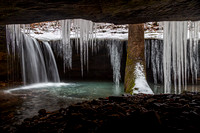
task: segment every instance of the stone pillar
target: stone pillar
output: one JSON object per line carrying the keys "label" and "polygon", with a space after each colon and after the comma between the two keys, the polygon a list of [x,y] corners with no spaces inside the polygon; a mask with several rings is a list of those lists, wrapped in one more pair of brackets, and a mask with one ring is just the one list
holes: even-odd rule
{"label": "stone pillar", "polygon": [[144,52],[145,48],[144,43],[144,24],[129,24],[129,33],[128,38],[127,55],[126,65],[125,74],[125,92],[128,93],[132,93],[132,89],[135,85],[135,76],[134,72],[136,63],[139,63],[143,65],[145,71],[145,56]]}

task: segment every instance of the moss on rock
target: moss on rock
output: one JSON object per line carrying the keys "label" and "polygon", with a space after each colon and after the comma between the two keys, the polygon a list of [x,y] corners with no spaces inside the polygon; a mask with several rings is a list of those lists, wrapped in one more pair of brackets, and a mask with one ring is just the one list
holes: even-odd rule
{"label": "moss on rock", "polygon": [[136,78],[134,73],[135,69],[136,63],[140,62],[144,67],[145,65],[144,47],[144,24],[131,24],[130,23],[129,28],[128,44],[127,51],[126,69],[125,72],[125,92],[127,93],[131,93],[132,95],[132,89],[135,85],[135,78]]}

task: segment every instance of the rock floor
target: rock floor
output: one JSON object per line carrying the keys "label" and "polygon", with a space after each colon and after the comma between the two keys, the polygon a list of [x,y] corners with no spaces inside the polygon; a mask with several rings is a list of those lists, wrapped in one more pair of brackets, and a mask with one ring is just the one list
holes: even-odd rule
{"label": "rock floor", "polygon": [[121,132],[136,131],[171,132],[196,132],[200,131],[200,93],[192,93],[186,92],[179,95],[172,94],[152,95],[146,95],[124,96],[119,97],[111,96],[107,98],[101,98],[96,100],[88,101],[72,105],[66,108],[62,108],[57,111],[49,113],[44,109],[39,110],[38,115],[31,118],[26,118],[22,124],[17,126],[17,130],[13,132],[17,132],[72,132]]}

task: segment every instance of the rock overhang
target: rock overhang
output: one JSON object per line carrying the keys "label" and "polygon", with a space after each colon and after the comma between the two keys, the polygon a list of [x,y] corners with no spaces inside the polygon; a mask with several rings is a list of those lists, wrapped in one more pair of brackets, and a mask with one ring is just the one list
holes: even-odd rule
{"label": "rock overhang", "polygon": [[85,0],[25,0],[0,0],[1,3],[0,8],[0,24],[9,24],[30,23],[46,21],[65,19],[69,19],[80,18],[94,21],[95,22],[106,22],[118,24],[123,24],[140,23],[154,21],[172,21],[195,20],[200,20],[200,0],[138,0]]}

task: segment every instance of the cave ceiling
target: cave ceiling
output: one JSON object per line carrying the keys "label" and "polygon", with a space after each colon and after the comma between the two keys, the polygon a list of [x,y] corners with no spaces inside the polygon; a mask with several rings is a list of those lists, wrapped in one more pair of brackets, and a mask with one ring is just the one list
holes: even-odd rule
{"label": "cave ceiling", "polygon": [[147,22],[156,21],[172,21],[195,20],[200,20],[200,0],[0,0],[0,24],[10,24],[29,23],[47,21],[66,19],[82,18],[83,19],[91,20],[95,22],[108,22],[118,24],[130,24]]}

